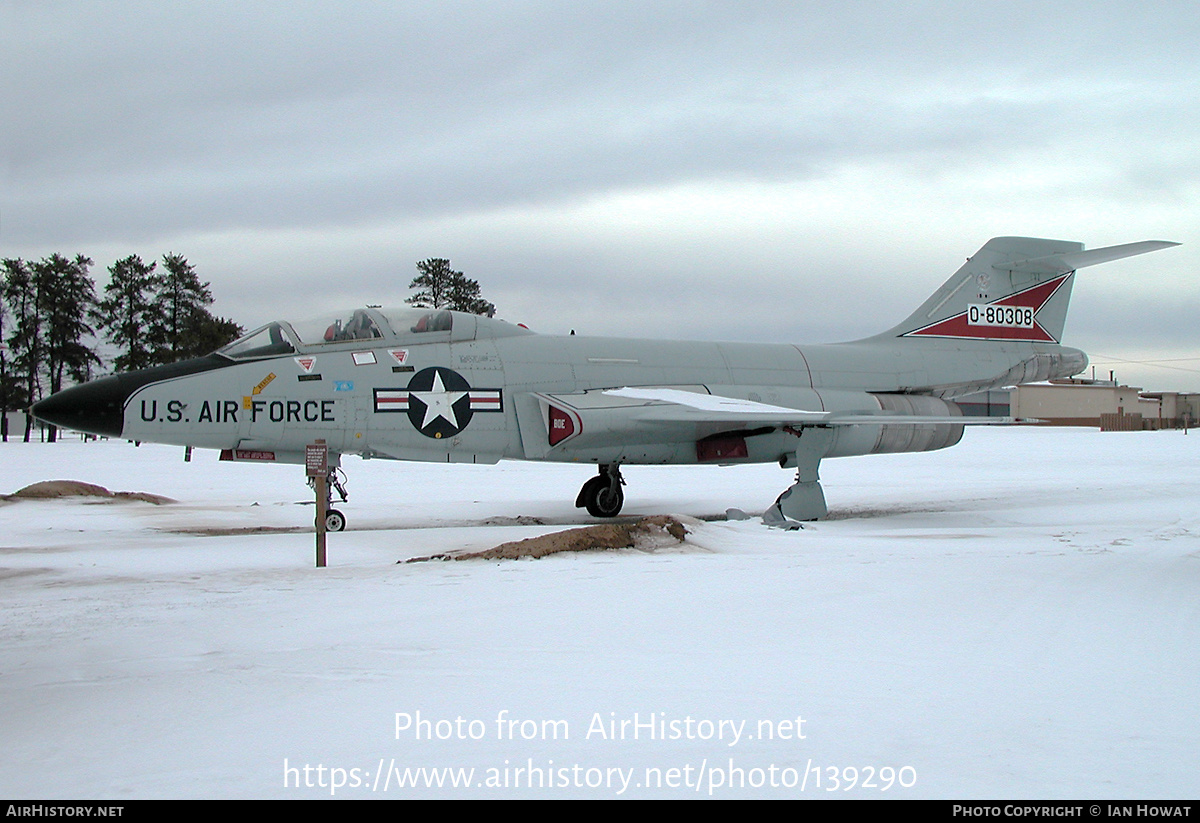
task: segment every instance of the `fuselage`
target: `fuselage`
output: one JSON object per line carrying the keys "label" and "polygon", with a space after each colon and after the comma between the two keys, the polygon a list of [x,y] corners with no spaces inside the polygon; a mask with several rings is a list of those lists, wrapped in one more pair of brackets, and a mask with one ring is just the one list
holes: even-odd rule
{"label": "fuselage", "polygon": [[[546,409],[553,399],[620,387],[669,386],[808,411],[876,411],[899,408],[888,396],[922,402],[912,413],[947,414],[949,406],[940,399],[996,385],[1076,373],[1086,362],[1081,352],[1043,343],[982,344],[974,341],[870,339],[851,343],[807,346],[538,335],[502,321],[451,312],[368,309],[304,324],[272,323],[206,359],[104,379],[57,395],[36,407],[38,416],[66,426],[129,439],[218,449],[235,458],[301,462],[305,445],[322,438],[333,452],[411,460],[491,463],[504,458],[600,463],[694,463],[713,459],[696,442],[730,432],[729,425],[623,428],[618,401],[592,411],[587,435],[556,440]],[[742,429],[743,453],[718,455],[722,462],[777,461],[794,446],[787,432]],[[879,451],[887,426],[861,426],[838,431],[825,457]],[[88,406],[108,408],[102,421],[77,412]],[[957,441],[957,434],[938,438],[936,448]]]}

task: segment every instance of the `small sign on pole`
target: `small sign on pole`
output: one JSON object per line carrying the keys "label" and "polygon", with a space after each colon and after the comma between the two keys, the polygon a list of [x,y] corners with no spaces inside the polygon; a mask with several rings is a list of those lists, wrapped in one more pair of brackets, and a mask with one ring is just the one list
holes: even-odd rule
{"label": "small sign on pole", "polygon": [[325,439],[318,439],[312,444],[306,446],[305,453],[306,476],[314,478],[316,499],[316,567],[321,568],[326,566],[326,522],[328,490],[327,486],[328,464],[328,450]]}

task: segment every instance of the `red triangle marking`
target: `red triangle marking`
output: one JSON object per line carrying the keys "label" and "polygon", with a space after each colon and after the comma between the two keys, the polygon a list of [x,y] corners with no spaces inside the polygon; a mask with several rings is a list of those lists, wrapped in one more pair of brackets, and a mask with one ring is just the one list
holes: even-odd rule
{"label": "red triangle marking", "polygon": [[901,336],[931,336],[995,340],[1008,340],[1032,342],[1057,342],[1036,319],[1036,314],[1070,275],[1068,274],[986,304],[991,305],[1019,306],[1033,309],[1035,315],[1034,328],[971,325],[967,321],[966,311]]}

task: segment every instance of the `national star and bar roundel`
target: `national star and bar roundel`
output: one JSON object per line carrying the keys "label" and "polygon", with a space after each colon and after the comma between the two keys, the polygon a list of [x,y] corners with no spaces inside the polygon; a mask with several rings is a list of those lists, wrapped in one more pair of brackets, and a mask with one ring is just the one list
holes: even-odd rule
{"label": "national star and bar roundel", "polygon": [[1043,283],[985,304],[971,306],[965,311],[902,335],[906,337],[947,337],[969,339],[1059,343],[1037,320],[1036,315],[1074,272],[1070,272]]}
{"label": "national star and bar roundel", "polygon": [[468,426],[474,414],[478,412],[503,412],[501,389],[473,389],[464,377],[451,369],[443,367],[428,367],[414,374],[406,388],[374,388],[374,411],[378,413],[406,413],[413,426],[422,434],[430,438],[439,439],[456,435]]}

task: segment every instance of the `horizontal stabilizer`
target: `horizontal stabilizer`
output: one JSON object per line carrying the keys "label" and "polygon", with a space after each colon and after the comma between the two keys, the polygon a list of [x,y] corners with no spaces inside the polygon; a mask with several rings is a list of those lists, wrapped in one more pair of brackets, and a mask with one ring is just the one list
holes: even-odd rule
{"label": "horizontal stabilizer", "polygon": [[1000,262],[993,265],[996,270],[1052,275],[1067,273],[1082,268],[1155,251],[1178,245],[1178,243],[1167,241],[1143,241],[1134,243],[1087,250],[1069,252],[1009,262]]}

